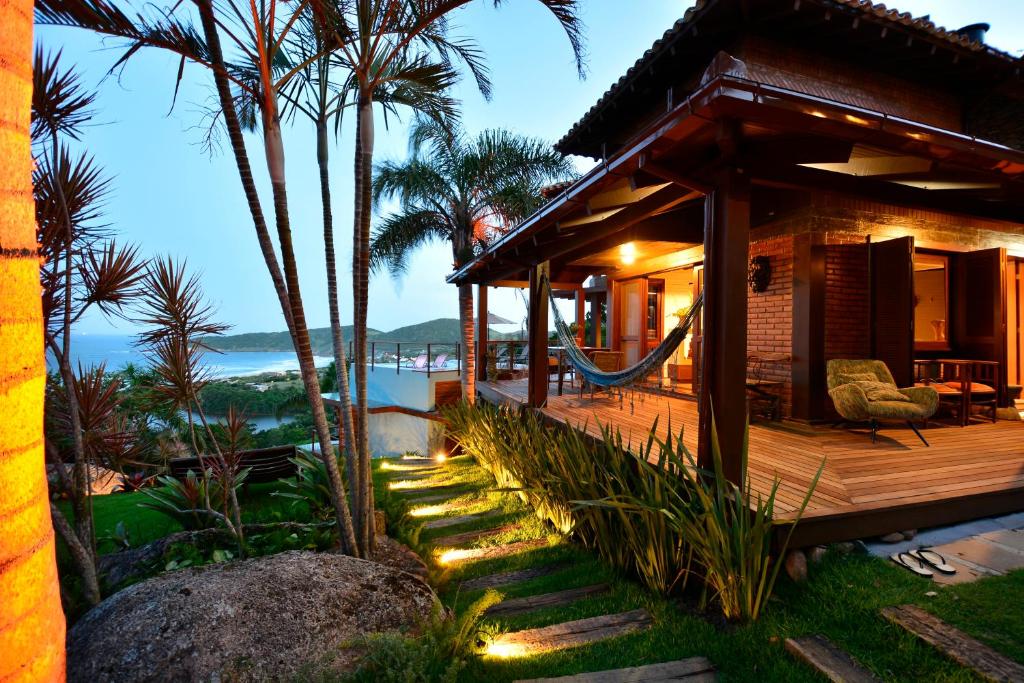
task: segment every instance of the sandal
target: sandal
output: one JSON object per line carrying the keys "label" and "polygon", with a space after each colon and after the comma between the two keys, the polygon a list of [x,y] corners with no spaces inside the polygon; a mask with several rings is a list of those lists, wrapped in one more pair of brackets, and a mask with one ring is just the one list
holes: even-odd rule
{"label": "sandal", "polygon": [[906,553],[897,553],[890,556],[891,560],[898,565],[903,567],[922,577],[931,578],[934,573],[926,567],[925,562],[913,555]]}
{"label": "sandal", "polygon": [[909,551],[909,555],[941,573],[948,575],[952,575],[956,573],[956,568],[946,562],[945,558],[933,550],[928,546],[922,546],[917,549]]}

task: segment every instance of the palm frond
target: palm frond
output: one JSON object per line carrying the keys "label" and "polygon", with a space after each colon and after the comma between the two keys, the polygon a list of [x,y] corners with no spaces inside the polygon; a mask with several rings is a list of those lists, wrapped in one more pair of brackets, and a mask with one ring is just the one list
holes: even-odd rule
{"label": "palm frond", "polygon": [[432,211],[413,211],[394,214],[385,219],[373,235],[370,248],[371,269],[375,271],[388,270],[394,277],[404,273],[407,268],[409,257],[414,250],[434,240],[451,240],[452,234],[451,227],[444,216]]}
{"label": "palm frond", "polygon": [[61,70],[61,52],[47,54],[38,46],[34,56],[31,137],[35,144],[50,136],[64,135],[77,140],[84,125],[92,115],[90,108],[95,98],[95,93],[85,91],[78,76],[73,70]]}

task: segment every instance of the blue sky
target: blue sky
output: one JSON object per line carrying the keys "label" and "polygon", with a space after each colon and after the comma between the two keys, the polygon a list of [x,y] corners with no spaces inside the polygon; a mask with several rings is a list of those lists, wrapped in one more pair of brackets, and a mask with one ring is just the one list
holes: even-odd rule
{"label": "blue sky", "polygon": [[[200,271],[207,294],[234,332],[284,330],[283,320],[260,253],[228,147],[210,155],[202,148],[204,112],[211,102],[212,86],[207,71],[190,64],[175,107],[170,110],[177,62],[171,55],[151,50],[135,58],[118,79],[103,77],[120,52],[116,44],[79,30],[40,27],[36,39],[49,49],[63,49],[66,64],[76,63],[87,85],[98,86],[97,117],[82,142],[113,179],[113,191],[106,205],[106,219],[125,240],[138,243],[146,255],[168,254],[187,259],[191,267]],[[489,127],[500,127],[556,141],[691,4],[677,0],[581,0],[588,52],[588,78],[578,80],[567,39],[539,2],[515,0],[495,11],[489,1],[479,0],[454,16],[460,34],[474,37],[485,50],[495,88],[491,102],[484,101],[469,80],[456,87],[465,128],[472,132]],[[307,319],[311,328],[328,325],[318,179],[312,128],[299,120],[286,131],[287,173],[291,214]],[[455,292],[443,279],[451,268],[451,251],[443,244],[421,250],[400,282],[381,274],[371,284],[369,325],[384,330],[433,318],[457,316]],[[1024,3],[1017,0],[901,0],[892,4],[915,15],[930,13],[935,22],[953,28],[979,21],[992,23],[988,43],[1019,55],[1024,45]],[[332,182],[340,283],[347,285],[350,275],[352,208],[352,130],[349,122],[332,151]],[[402,158],[406,149],[406,125],[392,121],[388,131],[378,117],[377,158]],[[510,291],[498,291],[491,296],[491,310],[516,321],[524,316],[523,304]],[[131,330],[122,323],[117,331],[100,315],[84,318],[77,330],[92,333]],[[260,142],[254,138],[247,140],[258,182],[267,189]],[[343,320],[351,320],[351,302],[347,287],[341,298]],[[273,214],[268,192],[264,192],[264,211]],[[590,165],[579,159],[581,171]]]}

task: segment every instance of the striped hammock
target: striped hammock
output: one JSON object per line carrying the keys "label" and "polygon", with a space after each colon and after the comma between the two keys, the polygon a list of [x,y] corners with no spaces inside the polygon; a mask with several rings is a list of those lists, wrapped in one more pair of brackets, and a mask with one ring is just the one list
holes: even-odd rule
{"label": "striped hammock", "polygon": [[575,336],[560,314],[547,277],[544,277],[541,284],[547,291],[554,314],[556,331],[569,362],[589,384],[605,387],[621,387],[636,383],[649,375],[657,368],[666,363],[688,334],[703,302],[703,289],[698,295],[688,311],[679,321],[658,346],[633,366],[614,372],[602,372],[587,356],[577,343]]}

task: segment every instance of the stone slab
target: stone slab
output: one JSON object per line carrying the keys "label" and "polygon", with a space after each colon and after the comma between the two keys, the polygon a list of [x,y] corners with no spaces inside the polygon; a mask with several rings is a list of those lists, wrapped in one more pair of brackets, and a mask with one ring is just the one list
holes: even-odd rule
{"label": "stone slab", "polygon": [[671,681],[683,681],[687,683],[695,683],[716,680],[715,671],[710,661],[702,656],[682,660],[614,670],[579,674],[563,677],[520,680],[514,683],[667,683]]}

